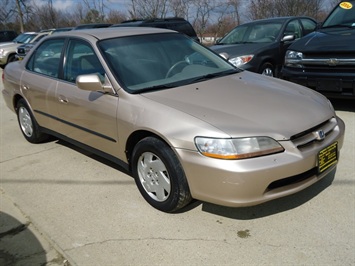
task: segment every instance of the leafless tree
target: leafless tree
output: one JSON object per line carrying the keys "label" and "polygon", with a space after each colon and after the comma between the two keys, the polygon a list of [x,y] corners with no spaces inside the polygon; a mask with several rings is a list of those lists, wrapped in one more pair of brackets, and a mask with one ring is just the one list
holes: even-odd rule
{"label": "leafless tree", "polygon": [[131,0],[129,12],[129,15],[131,19],[147,18],[164,18],[167,16],[168,12],[168,1],[170,0]]}
{"label": "leafless tree", "polygon": [[110,10],[106,17],[106,22],[109,23],[116,24],[120,23],[125,20],[127,20],[127,15],[125,13],[115,10]]}
{"label": "leafless tree", "polygon": [[309,16],[318,19],[318,15],[321,11],[323,7],[324,0],[251,0],[248,8],[251,20],[266,18],[270,17],[291,16],[302,16],[300,15]]}
{"label": "leafless tree", "polygon": [[20,26],[20,31],[23,32],[24,32],[24,13],[27,14],[28,14],[29,9],[27,5],[26,4],[26,0],[16,0],[16,13],[17,13]]}
{"label": "leafless tree", "polygon": [[170,0],[169,2],[170,10],[174,17],[181,17],[187,19],[189,18],[189,12],[191,5],[191,0]]}
{"label": "leafless tree", "polygon": [[231,18],[233,18],[237,26],[241,24],[241,16],[242,0],[229,0],[228,3],[228,5],[231,10],[229,14],[230,14]]}
{"label": "leafless tree", "polygon": [[13,0],[3,0],[3,3],[1,8],[0,9],[0,17],[1,27],[5,29],[7,24],[10,20],[13,15],[15,14],[16,10],[16,6]]}
{"label": "leafless tree", "polygon": [[47,0],[47,2],[42,4],[43,5],[38,5],[34,4],[33,7],[34,13],[37,15],[33,17],[32,21],[36,20],[36,25],[38,29],[47,29],[54,28],[58,27],[59,18],[61,17],[60,11],[55,9],[53,6],[52,0]]}
{"label": "leafless tree", "polygon": [[71,11],[72,16],[72,20],[74,23],[74,25],[78,25],[79,24],[83,22],[86,15],[87,11],[81,3],[77,3],[75,8],[74,8],[72,13]]}
{"label": "leafless tree", "polygon": [[[87,16],[91,18],[89,20],[97,22],[102,22],[105,16],[105,12],[107,9],[107,7],[104,0],[83,0],[84,6],[86,7],[87,11]],[[92,16],[96,16],[97,14],[97,18],[96,18]]]}
{"label": "leafless tree", "polygon": [[216,4],[215,0],[193,0],[193,9],[197,11],[196,12],[194,18],[192,22],[195,29],[198,35],[199,36],[203,36],[206,31],[207,27],[209,26],[209,22],[212,14],[212,11],[216,8]]}

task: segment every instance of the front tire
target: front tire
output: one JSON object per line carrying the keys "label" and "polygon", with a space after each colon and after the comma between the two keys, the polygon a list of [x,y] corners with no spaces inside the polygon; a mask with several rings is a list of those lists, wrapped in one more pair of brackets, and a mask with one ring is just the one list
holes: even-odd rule
{"label": "front tire", "polygon": [[17,109],[16,107],[17,113],[18,121],[21,131],[23,135],[26,139],[28,141],[31,143],[39,143],[44,141],[48,139],[48,135],[44,134],[40,131],[40,128],[35,119],[32,113],[25,100],[24,99],[20,99],[17,104]]}
{"label": "front tire", "polygon": [[174,212],[186,206],[192,199],[186,178],[184,172],[180,163],[176,156],[169,146],[159,139],[152,137],[148,137],[138,142],[133,151],[132,158],[132,171],[137,187],[142,195],[149,204],[155,208],[164,212]]}
{"label": "front tire", "polygon": [[264,63],[260,69],[259,73],[266,76],[275,77],[275,70],[274,66],[270,63]]}

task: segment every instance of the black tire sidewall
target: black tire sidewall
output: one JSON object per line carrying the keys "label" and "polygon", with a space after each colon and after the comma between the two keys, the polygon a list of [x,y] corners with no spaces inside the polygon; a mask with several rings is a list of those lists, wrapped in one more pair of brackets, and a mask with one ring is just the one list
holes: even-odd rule
{"label": "black tire sidewall", "polygon": [[[191,198],[184,172],[180,163],[176,156],[168,145],[167,145],[162,141],[156,138],[152,137],[147,137],[139,142],[135,147],[132,154],[132,172],[135,179],[136,184],[140,192],[145,199],[150,205],[159,210],[166,212],[172,212],[181,208],[187,204],[191,200],[181,200],[181,194],[186,194],[187,198]],[[142,185],[139,178],[137,167],[138,161],[140,157],[144,152],[150,152],[156,155],[164,164],[168,172],[170,180],[171,189],[170,194],[167,200],[160,202],[156,201],[149,196]]]}

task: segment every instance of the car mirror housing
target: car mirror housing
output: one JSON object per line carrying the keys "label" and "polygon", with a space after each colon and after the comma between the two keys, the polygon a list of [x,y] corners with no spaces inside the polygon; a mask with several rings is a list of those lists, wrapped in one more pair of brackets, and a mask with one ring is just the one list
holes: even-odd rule
{"label": "car mirror housing", "polygon": [[[87,74],[83,75],[79,75],[76,80],[76,84],[79,89],[89,91],[102,91],[106,93],[113,93],[113,89],[111,85],[103,85],[103,84],[98,74]],[[105,81],[107,80],[105,77]],[[104,82],[107,83],[109,82]]]}
{"label": "car mirror housing", "polygon": [[219,54],[220,56],[227,60],[230,58],[229,54],[225,52],[223,52]]}
{"label": "car mirror housing", "polygon": [[281,41],[283,42],[294,41],[296,39],[295,35],[287,35],[283,37]]}

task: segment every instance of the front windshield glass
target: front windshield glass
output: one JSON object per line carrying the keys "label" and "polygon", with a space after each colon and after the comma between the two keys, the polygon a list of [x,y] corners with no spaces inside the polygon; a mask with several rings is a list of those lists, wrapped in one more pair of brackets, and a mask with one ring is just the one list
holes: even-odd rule
{"label": "front windshield glass", "polygon": [[13,42],[18,43],[28,43],[38,35],[36,34],[28,34],[24,33],[19,35],[13,40]]}
{"label": "front windshield glass", "polygon": [[342,2],[336,7],[323,24],[323,28],[335,27],[340,26],[354,27],[355,25],[355,7],[352,3],[348,2]]}
{"label": "front windshield glass", "polygon": [[249,43],[267,43],[275,41],[277,37],[280,32],[282,26],[282,22],[274,22],[270,23],[255,23],[242,25],[235,28],[222,39],[218,44],[228,44]]}
{"label": "front windshield glass", "polygon": [[189,84],[207,79],[230,74],[237,72],[236,68],[220,57],[208,49],[182,34],[170,33],[154,34],[122,37],[104,40],[99,42],[99,47],[106,61],[117,79],[127,91],[133,93],[170,88]]}

